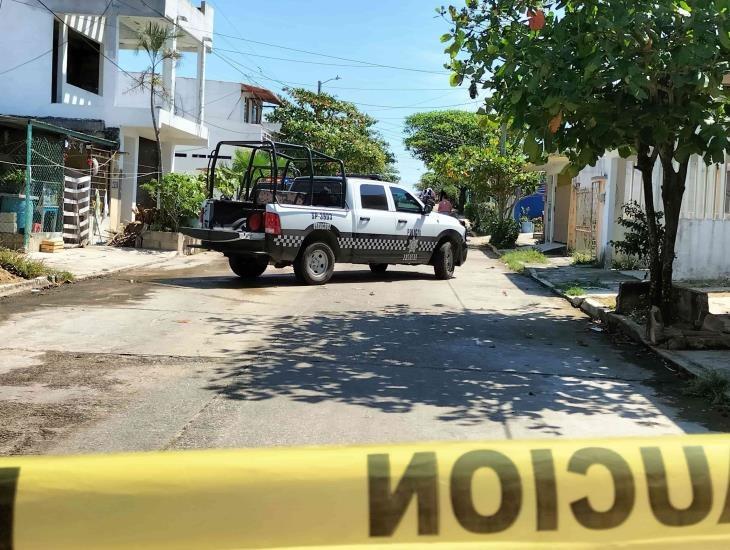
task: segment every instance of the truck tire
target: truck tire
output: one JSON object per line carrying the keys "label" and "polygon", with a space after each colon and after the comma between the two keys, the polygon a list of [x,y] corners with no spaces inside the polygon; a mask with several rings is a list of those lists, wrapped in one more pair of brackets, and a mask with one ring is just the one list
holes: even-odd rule
{"label": "truck tire", "polygon": [[295,277],[297,281],[301,283],[305,283],[306,282],[303,275],[300,267],[299,262],[294,262],[293,266],[294,274]]}
{"label": "truck tire", "polygon": [[369,267],[372,272],[372,273],[376,274],[381,275],[385,273],[388,267],[388,264],[384,263],[378,263],[376,264],[369,264]]}
{"label": "truck tire", "polygon": [[266,269],[268,265],[268,258],[261,259],[256,257],[238,256],[229,256],[229,265],[233,272],[241,278],[244,279],[254,279],[260,276]]}
{"label": "truck tire", "polygon": [[310,285],[322,285],[329,281],[334,271],[335,259],[334,253],[329,245],[321,241],[309,244],[301,253],[295,261],[295,274],[301,277],[304,283]]}
{"label": "truck tire", "polygon": [[440,280],[447,280],[453,277],[454,271],[454,248],[452,242],[446,241],[436,250],[434,257],[434,269],[436,278]]}

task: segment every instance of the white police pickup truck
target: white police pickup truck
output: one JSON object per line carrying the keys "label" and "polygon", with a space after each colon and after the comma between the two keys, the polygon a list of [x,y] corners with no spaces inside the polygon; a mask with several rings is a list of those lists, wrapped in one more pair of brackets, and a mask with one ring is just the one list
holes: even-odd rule
{"label": "white police pickup truck", "polygon": [[286,179],[275,176],[273,190],[270,180],[259,180],[246,190],[243,200],[209,198],[203,205],[200,228],[182,228],[184,233],[201,240],[203,248],[223,252],[228,258],[231,269],[242,278],[255,278],[262,274],[270,263],[277,267],[293,266],[296,277],[302,282],[314,285],[326,283],[332,276],[336,263],[368,264],[374,273],[384,273],[389,265],[433,265],[437,279],[452,278],[455,267],[463,264],[467,256],[466,230],[455,218],[433,212],[432,205],[425,205],[400,185],[362,177],[344,176],[344,168],[339,176],[302,176]]}

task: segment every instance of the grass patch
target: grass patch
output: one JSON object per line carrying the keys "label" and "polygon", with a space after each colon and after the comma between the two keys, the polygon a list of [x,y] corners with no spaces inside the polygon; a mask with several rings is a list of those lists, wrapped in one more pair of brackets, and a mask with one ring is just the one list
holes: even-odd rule
{"label": "grass patch", "polygon": [[548,263],[547,257],[540,251],[533,249],[526,249],[522,250],[517,250],[509,252],[503,255],[501,260],[512,270],[519,273],[525,270],[525,264],[543,264]]}
{"label": "grass patch", "polygon": [[60,271],[49,268],[41,261],[31,259],[22,253],[8,249],[0,248],[0,267],[11,274],[24,279],[33,279],[39,277],[45,276],[50,280],[57,283],[65,283],[74,281],[74,275],[67,271]]}
{"label": "grass patch", "polygon": [[48,270],[42,262],[30,259],[23,254],[9,249],[0,249],[0,266],[6,271],[16,276],[26,279],[31,279],[42,276],[47,275]]}
{"label": "grass patch", "polygon": [[582,296],[586,294],[585,289],[580,286],[574,285],[566,288],[562,291],[568,296],[573,297]]}
{"label": "grass patch", "polygon": [[591,252],[579,251],[574,251],[571,255],[574,265],[591,265],[595,264],[596,260],[595,256]]}
{"label": "grass patch", "polygon": [[715,370],[709,370],[706,373],[689,380],[684,392],[689,396],[701,398],[708,400],[711,405],[726,408],[730,405],[730,400],[726,394],[730,389],[730,380],[723,374]]}

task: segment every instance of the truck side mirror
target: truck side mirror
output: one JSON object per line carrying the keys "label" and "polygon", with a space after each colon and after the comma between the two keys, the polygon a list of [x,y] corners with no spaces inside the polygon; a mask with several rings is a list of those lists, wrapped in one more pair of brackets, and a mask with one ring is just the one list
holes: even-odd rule
{"label": "truck side mirror", "polygon": [[430,214],[433,211],[434,207],[434,203],[431,201],[426,201],[426,202],[423,209],[423,214],[426,215]]}

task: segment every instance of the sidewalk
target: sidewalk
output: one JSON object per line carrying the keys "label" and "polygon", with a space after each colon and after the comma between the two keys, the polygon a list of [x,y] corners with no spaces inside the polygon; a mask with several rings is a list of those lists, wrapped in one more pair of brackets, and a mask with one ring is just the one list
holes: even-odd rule
{"label": "sidewalk", "polygon": [[[84,248],[67,249],[53,254],[36,252],[29,255],[32,259],[43,261],[48,267],[61,271],[68,271],[74,274],[77,281],[111,274],[129,269],[147,267],[165,262],[177,256],[176,251],[161,251],[127,248],[118,248],[102,246],[92,246]],[[0,284],[0,297],[16,294],[53,286],[52,282],[45,277],[6,284]]]}
{"label": "sidewalk", "polygon": [[[642,343],[675,367],[696,376],[701,376],[711,371],[719,371],[730,379],[730,353],[726,350],[671,350],[652,346],[645,338],[643,327],[628,318],[614,313],[620,282],[644,280],[645,271],[618,271],[587,266],[573,265],[572,257],[548,257],[548,264],[529,264],[525,266],[525,273],[567,300],[595,320],[600,321],[608,326],[617,328],[636,341]],[[722,314],[728,307],[728,294],[720,293],[710,298],[710,309]],[[579,295],[572,295],[580,290],[585,292]],[[728,289],[712,289],[716,292]]]}

